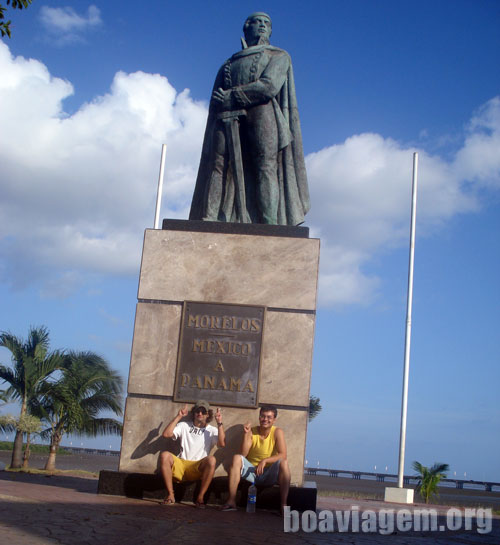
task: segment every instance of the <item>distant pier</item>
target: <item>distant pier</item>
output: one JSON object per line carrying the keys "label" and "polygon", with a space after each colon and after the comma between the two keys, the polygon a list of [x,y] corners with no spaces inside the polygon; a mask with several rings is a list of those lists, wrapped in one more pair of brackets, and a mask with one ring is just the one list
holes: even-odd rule
{"label": "distant pier", "polygon": [[[394,474],[375,472],[369,472],[353,470],[318,468],[305,468],[305,475],[311,475],[326,474],[333,478],[350,476],[354,479],[359,480],[364,479],[375,480],[378,482],[397,482],[398,476]],[[489,492],[496,491],[500,491],[500,483],[485,481],[465,480],[453,478],[443,478],[438,485],[442,486],[450,486],[454,484],[456,489],[483,489]],[[407,475],[403,477],[404,484],[416,484],[420,477],[416,475]]]}

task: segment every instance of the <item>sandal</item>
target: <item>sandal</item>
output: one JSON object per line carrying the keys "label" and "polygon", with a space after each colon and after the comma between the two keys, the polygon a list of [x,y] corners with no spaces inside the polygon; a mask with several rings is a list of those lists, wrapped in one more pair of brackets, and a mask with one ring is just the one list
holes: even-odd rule
{"label": "sandal", "polygon": [[202,502],[195,502],[195,508],[200,509],[206,509],[206,504]]}
{"label": "sandal", "polygon": [[161,505],[174,505],[176,500],[168,497],[161,502]]}
{"label": "sandal", "polygon": [[237,507],[230,504],[226,504],[222,506],[221,511],[226,512],[233,511],[237,511]]}

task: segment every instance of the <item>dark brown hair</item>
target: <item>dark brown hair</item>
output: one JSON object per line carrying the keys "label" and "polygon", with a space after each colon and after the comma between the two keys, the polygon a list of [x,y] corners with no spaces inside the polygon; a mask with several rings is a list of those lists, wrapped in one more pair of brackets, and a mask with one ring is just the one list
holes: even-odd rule
{"label": "dark brown hair", "polygon": [[265,405],[267,406],[262,406],[260,409],[260,413],[258,414],[262,414],[264,412],[273,412],[275,418],[277,417],[278,411],[276,406],[272,405]]}

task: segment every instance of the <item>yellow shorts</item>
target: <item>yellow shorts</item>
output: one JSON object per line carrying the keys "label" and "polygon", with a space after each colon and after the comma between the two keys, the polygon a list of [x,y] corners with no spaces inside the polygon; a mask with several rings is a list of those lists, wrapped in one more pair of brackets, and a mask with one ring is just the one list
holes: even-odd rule
{"label": "yellow shorts", "polygon": [[175,480],[180,481],[194,481],[202,479],[202,474],[199,469],[199,466],[202,460],[196,461],[190,461],[178,458],[177,456],[173,455],[174,462],[172,468],[172,475]]}

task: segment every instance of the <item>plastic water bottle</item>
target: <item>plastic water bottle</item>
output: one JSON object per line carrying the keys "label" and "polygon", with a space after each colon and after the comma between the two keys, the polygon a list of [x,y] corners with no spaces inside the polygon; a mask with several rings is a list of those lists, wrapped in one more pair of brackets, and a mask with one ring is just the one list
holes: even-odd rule
{"label": "plastic water bottle", "polygon": [[247,501],[246,512],[249,513],[255,513],[256,507],[256,500],[257,490],[256,486],[252,483],[250,487],[248,489]]}

